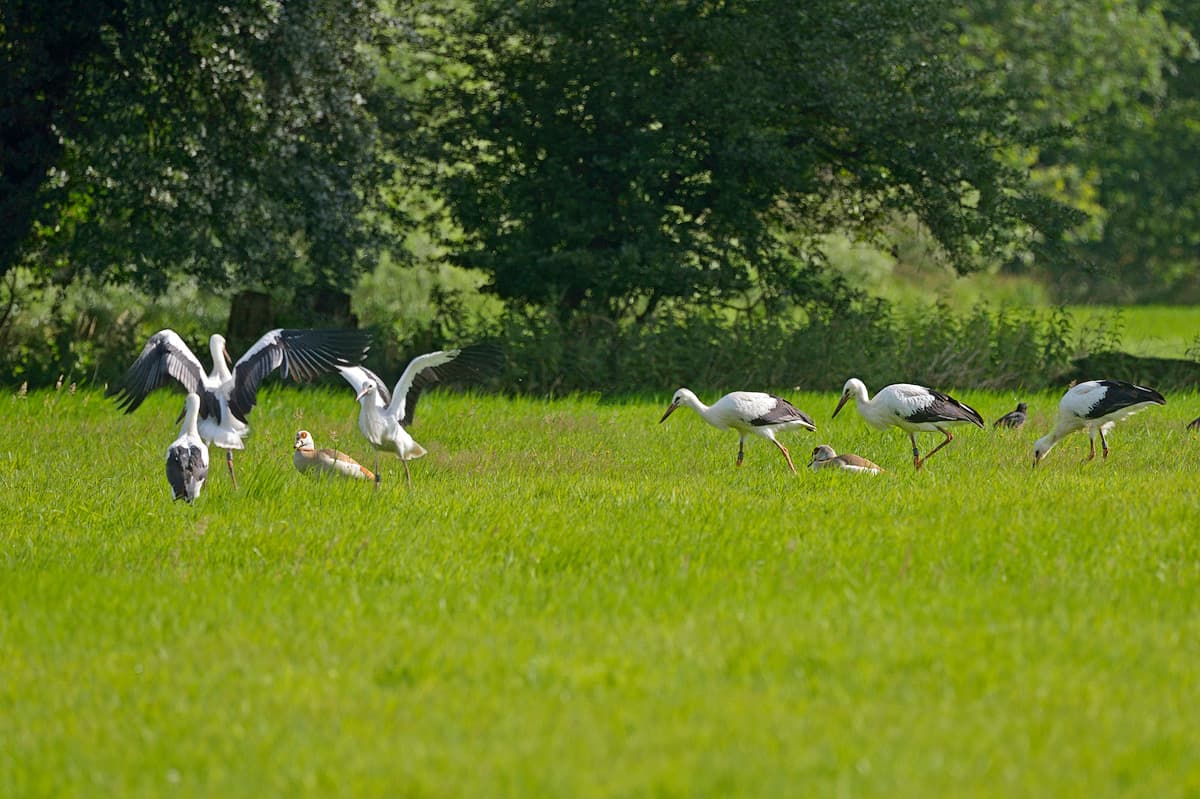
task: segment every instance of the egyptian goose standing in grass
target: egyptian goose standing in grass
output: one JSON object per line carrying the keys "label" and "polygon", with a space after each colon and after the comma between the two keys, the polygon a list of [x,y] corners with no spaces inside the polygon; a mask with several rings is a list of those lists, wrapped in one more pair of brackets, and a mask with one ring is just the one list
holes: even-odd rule
{"label": "egyptian goose standing in grass", "polygon": [[189,393],[186,397],[180,436],[168,447],[166,459],[166,474],[174,500],[185,499],[190,505],[198,497],[208,474],[209,462],[209,449],[199,434],[197,422],[202,399],[195,393]]}
{"label": "egyptian goose standing in grass", "polygon": [[876,474],[881,473],[884,469],[871,461],[854,454],[837,454],[831,445],[819,445],[813,450],[809,465],[813,470],[830,469]]}
{"label": "egyptian goose standing in grass", "polygon": [[153,390],[173,382],[200,397],[198,430],[204,440],[226,450],[226,461],[235,489],[237,484],[234,472],[232,450],[245,448],[242,439],[249,433],[245,418],[255,404],[258,386],[265,377],[279,368],[283,377],[308,381],[337,367],[361,363],[370,345],[370,334],[355,330],[333,329],[326,330],[276,329],[265,334],[229,369],[225,337],[216,333],[209,338],[214,369],[206,375],[199,360],[175,331],[166,328],[151,336],[138,357],[119,382],[108,389],[107,395],[116,397],[117,407],[131,414]]}
{"label": "egyptian goose standing in grass", "polygon": [[1078,383],[1069,389],[1060,400],[1055,429],[1034,444],[1034,468],[1062,437],[1078,430],[1087,429],[1090,442],[1090,450],[1085,462],[1095,458],[1095,438],[1098,432],[1102,444],[1103,458],[1107,458],[1109,451],[1106,435],[1119,421],[1152,405],[1165,405],[1165,400],[1160,393],[1152,389],[1117,380],[1095,380]]}
{"label": "egyptian goose standing in grass", "polygon": [[[911,442],[915,469],[919,469],[929,458],[953,439],[949,426],[955,424],[968,423],[984,428],[983,420],[979,413],[965,404],[939,391],[913,384],[892,384],[880,390],[872,400],[863,382],[851,377],[844,385],[842,395],[833,414],[834,418],[849,399],[854,399],[859,413],[866,422],[877,429],[883,430],[891,426],[900,428],[908,433]],[[945,436],[944,440],[922,458],[919,453],[915,437],[916,432],[940,432]]]}
{"label": "egyptian goose standing in grass", "polygon": [[776,433],[797,429],[817,430],[815,424],[809,416],[784,399],[767,393],[742,391],[730,392],[719,399],[711,406],[707,406],[689,389],[681,388],[676,391],[670,404],[660,420],[661,425],[681,404],[692,408],[709,424],[719,429],[734,429],[739,435],[739,446],[736,464],[741,466],[744,456],[744,443],[748,435],[755,435],[773,443],[784,456],[792,472],[796,470],[787,448],[776,439]]}
{"label": "egyptian goose standing in grass", "polygon": [[331,473],[356,479],[375,480],[374,473],[362,466],[348,455],[337,450],[326,448],[316,449],[310,433],[306,430],[299,430],[296,435],[293,460],[296,469],[302,473],[312,469],[321,474]]}
{"label": "egyptian goose standing in grass", "polygon": [[491,344],[476,344],[464,348],[433,352],[418,356],[409,363],[390,393],[380,377],[369,369],[359,366],[341,366],[337,369],[356,392],[356,399],[360,404],[359,429],[375,451],[375,482],[380,483],[379,454],[381,450],[395,453],[403,463],[407,481],[411,486],[411,473],[407,461],[424,456],[428,452],[413,439],[406,429],[413,422],[417,401],[422,390],[440,382],[465,379],[482,379],[499,372],[505,358],[499,347]]}

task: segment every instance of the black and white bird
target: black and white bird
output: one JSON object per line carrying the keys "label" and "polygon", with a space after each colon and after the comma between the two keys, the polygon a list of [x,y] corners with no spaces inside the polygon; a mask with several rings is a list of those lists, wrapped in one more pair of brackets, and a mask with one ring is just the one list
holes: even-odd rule
{"label": "black and white bird", "polygon": [[[952,440],[951,425],[967,423],[984,428],[982,416],[972,408],[948,395],[926,387],[910,384],[891,384],[882,389],[871,399],[863,382],[856,378],[850,378],[844,385],[842,394],[833,414],[834,418],[849,399],[854,399],[859,413],[868,424],[880,430],[896,426],[909,434],[915,468],[919,469],[934,454]],[[944,440],[922,458],[917,447],[915,435],[919,432],[940,432],[945,436]]]}
{"label": "black and white bird", "polygon": [[1200,431],[1200,416],[1187,424],[1186,429],[1194,431]]}
{"label": "black and white bird", "polygon": [[212,372],[206,374],[199,360],[175,331],[165,328],[151,336],[138,357],[119,382],[106,391],[127,414],[136,410],[153,390],[174,382],[200,398],[198,431],[204,440],[226,450],[226,463],[236,489],[232,450],[245,448],[242,439],[249,433],[245,418],[255,404],[258,387],[263,379],[278,369],[283,377],[298,380],[309,380],[340,367],[361,363],[370,345],[370,334],[355,330],[276,329],[265,334],[229,369],[225,338],[218,334],[211,335],[209,344],[213,362]]}
{"label": "black and white bird", "polygon": [[1014,410],[1007,413],[1000,417],[994,422],[993,427],[1003,427],[1013,429],[1019,429],[1024,425],[1027,419],[1027,404],[1021,401]]}
{"label": "black and white bird", "polygon": [[883,468],[869,460],[860,456],[848,453],[838,455],[831,445],[820,445],[815,447],[808,465],[815,471],[826,469],[844,470],[854,472],[877,474],[883,472]]}
{"label": "black and white bird", "polygon": [[786,400],[771,394],[759,392],[737,391],[726,394],[710,406],[704,405],[690,389],[681,388],[676,391],[670,404],[660,420],[660,425],[681,405],[692,408],[709,424],[719,429],[734,429],[739,435],[739,446],[736,464],[741,466],[744,456],[744,443],[748,435],[754,435],[772,442],[784,456],[792,472],[796,470],[787,448],[775,438],[777,433],[797,429],[817,430],[813,419]]}
{"label": "black and white bird", "polygon": [[181,434],[168,448],[166,459],[166,474],[174,500],[185,499],[190,505],[198,497],[208,474],[209,464],[209,450],[199,433],[197,424],[201,403],[200,397],[194,392],[186,395]]}
{"label": "black and white bird", "polygon": [[418,397],[423,390],[439,382],[484,379],[498,372],[503,367],[503,352],[496,345],[485,343],[457,349],[431,352],[417,357],[410,361],[391,392],[377,374],[362,366],[339,366],[338,371],[356,391],[356,400],[360,403],[359,430],[375,450],[375,482],[380,483],[379,454],[380,450],[395,453],[403,463],[407,481],[411,485],[411,472],[407,463],[428,453],[405,429],[412,424]]}
{"label": "black and white bird", "polygon": [[1106,435],[1118,421],[1153,405],[1165,405],[1165,400],[1160,393],[1152,389],[1117,380],[1093,380],[1076,384],[1066,392],[1060,401],[1055,428],[1034,444],[1034,467],[1063,438],[1073,432],[1086,429],[1090,440],[1089,461],[1095,458],[1095,436],[1099,434],[1104,458],[1108,457],[1109,451]]}

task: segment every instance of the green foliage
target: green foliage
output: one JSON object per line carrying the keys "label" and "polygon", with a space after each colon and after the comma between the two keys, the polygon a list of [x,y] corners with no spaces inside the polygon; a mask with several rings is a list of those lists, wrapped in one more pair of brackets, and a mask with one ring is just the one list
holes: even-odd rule
{"label": "green foliage", "polygon": [[899,2],[772,2],[738,5],[634,1],[603,4],[480,2],[428,22],[423,44],[437,54],[441,80],[416,103],[426,118],[431,185],[442,194],[468,239],[454,251],[459,263],[491,273],[498,294],[553,309],[564,317],[576,312],[648,319],[661,302],[674,298],[707,303],[757,291],[767,303],[840,303],[843,297],[828,295],[817,237],[836,230],[874,236],[898,214],[911,214],[930,231],[957,270],[970,271],[988,259],[1054,241],[1074,217],[1028,188],[1023,172],[1005,163],[1004,152],[1036,135],[1009,112],[1005,99],[988,75],[968,69],[949,32],[952,21],[943,4]]}
{"label": "green foliage", "polygon": [[664,309],[645,324],[617,323],[601,315],[579,315],[565,322],[553,314],[534,309],[506,313],[493,325],[451,327],[445,332],[451,342],[492,337],[507,352],[508,370],[503,382],[505,389],[538,395],[594,391],[636,394],[686,385],[695,388],[795,385],[807,390],[836,390],[849,376],[858,376],[871,385],[913,381],[945,387],[1007,388],[1057,386],[1075,358],[1114,344],[1103,328],[1076,325],[1067,312],[993,308],[983,303],[961,313],[940,304],[922,305],[901,313],[877,301],[804,317],[678,307]]}
{"label": "green foliage", "polygon": [[4,5],[5,67],[12,76],[0,105],[22,103],[26,113],[5,116],[0,128],[7,160],[1,175],[6,206],[4,247],[0,249],[0,272],[7,272],[23,257],[61,282],[80,272],[161,291],[179,272],[198,277],[204,285],[349,286],[362,248],[370,243],[363,212],[382,171],[379,130],[370,103],[373,75],[369,47],[385,30],[371,1],[307,0],[296,2],[93,3],[80,15],[76,3],[17,0]]}
{"label": "green foliage", "polygon": [[240,459],[238,492],[218,465],[194,508],[169,501],[161,460],[175,429],[179,397],[156,394],[133,416],[121,416],[95,392],[0,396],[0,497],[0,782],[7,796],[483,796],[506,797],[994,796],[1185,797],[1199,789],[1200,687],[1195,475],[1200,466],[1195,436],[1182,430],[1200,396],[1178,396],[1118,426],[1108,462],[1080,465],[1085,437],[1066,439],[1035,472],[1028,463],[1032,442],[1046,426],[1059,395],[963,394],[989,420],[1026,399],[1032,420],[1021,432],[965,430],[920,472],[912,470],[903,435],[870,431],[851,410],[829,420],[837,394],[788,394],[817,419],[821,433],[784,436],[799,461],[816,442],[871,457],[890,471],[875,478],[788,470],[774,447],[752,440],[743,467],[735,468],[736,439],[682,410],[659,426],[669,389],[644,402],[508,399],[436,394],[423,398],[414,433],[431,454],[413,464],[414,487],[406,490],[394,458],[385,464],[383,488],[297,475],[289,462],[298,425],[364,461],[350,394],[289,390],[267,392],[251,417],[253,435]]}

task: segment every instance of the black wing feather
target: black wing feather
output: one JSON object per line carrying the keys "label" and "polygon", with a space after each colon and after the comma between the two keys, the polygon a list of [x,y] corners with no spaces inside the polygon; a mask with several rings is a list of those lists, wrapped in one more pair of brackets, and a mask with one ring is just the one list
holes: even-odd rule
{"label": "black wing feather", "polygon": [[1087,418],[1098,418],[1131,405],[1147,402],[1153,402],[1158,404],[1165,405],[1165,400],[1161,394],[1153,389],[1117,380],[1100,380],[1099,383],[1106,388],[1104,395],[1087,413]]}
{"label": "black wing feather", "polygon": [[[401,422],[402,426],[407,427],[412,423],[418,399],[422,391],[439,383],[456,383],[482,381],[500,373],[506,360],[503,351],[498,345],[490,343],[481,343],[464,347],[454,359],[442,365],[427,368],[416,374],[405,398],[405,414]],[[390,397],[385,397],[385,402],[390,404]]]}
{"label": "black wing feather", "polygon": [[934,400],[923,408],[910,414],[906,418],[912,422],[941,422],[964,421],[972,423],[981,428],[985,426],[982,416],[974,409],[958,400],[946,394],[932,389],[928,389]]}
{"label": "black wing feather", "polygon": [[753,426],[765,426],[785,423],[792,421],[802,421],[810,425],[815,429],[815,423],[812,418],[786,400],[774,395],[770,395],[776,402],[775,406],[767,413],[762,416],[750,421]]}
{"label": "black wing feather", "polygon": [[230,409],[243,423],[256,402],[257,389],[262,380],[278,369],[283,377],[308,382],[323,374],[335,371],[337,366],[351,366],[360,364],[369,349],[371,338],[369,332],[349,329],[282,329],[269,334],[266,343],[262,340],[235,364],[233,386],[229,402]]}
{"label": "black wing feather", "polygon": [[179,349],[163,331],[151,336],[140,355],[126,372],[119,383],[107,389],[106,396],[115,396],[117,407],[128,413],[133,413],[152,391],[173,381],[192,393],[205,394],[204,375],[193,353]]}

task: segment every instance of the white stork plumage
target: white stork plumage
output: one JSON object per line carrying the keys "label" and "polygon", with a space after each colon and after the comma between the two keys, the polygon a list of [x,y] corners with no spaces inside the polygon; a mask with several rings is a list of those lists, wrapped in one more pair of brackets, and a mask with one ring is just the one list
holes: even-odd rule
{"label": "white stork plumage", "polygon": [[[952,440],[951,425],[969,423],[984,428],[983,418],[974,409],[946,394],[926,387],[912,384],[891,384],[882,389],[871,399],[863,382],[856,378],[850,378],[844,385],[842,394],[833,414],[834,418],[849,399],[854,399],[859,413],[868,424],[880,430],[890,427],[897,427],[907,432],[911,441],[915,468],[919,469],[934,454]],[[922,458],[919,453],[915,437],[916,432],[940,432],[945,436],[944,440]]]}
{"label": "white stork plumage", "polygon": [[736,464],[741,466],[744,456],[744,443],[747,435],[755,435],[773,443],[784,456],[792,472],[796,470],[787,448],[775,438],[776,433],[796,429],[817,430],[813,420],[786,400],[771,394],[760,392],[737,391],[726,394],[710,406],[705,405],[690,389],[681,388],[676,391],[670,404],[660,420],[660,425],[681,405],[692,408],[709,424],[719,429],[732,429],[739,433],[739,446]]}
{"label": "white stork plumage", "polygon": [[1079,383],[1068,389],[1060,401],[1055,428],[1034,444],[1034,468],[1062,437],[1078,430],[1087,429],[1090,441],[1089,454],[1085,462],[1095,458],[1095,436],[1099,434],[1105,460],[1110,452],[1106,435],[1119,421],[1152,405],[1165,405],[1165,400],[1160,393],[1152,389],[1117,380],[1094,380]]}
{"label": "white stork plumage", "polygon": [[413,439],[406,429],[413,422],[417,400],[423,390],[439,382],[485,378],[499,371],[504,360],[502,351],[497,346],[484,343],[461,348],[427,353],[411,360],[390,393],[381,378],[363,366],[339,366],[338,370],[356,392],[356,399],[360,404],[359,429],[375,451],[375,482],[380,483],[379,454],[381,450],[395,453],[403,463],[407,481],[411,485],[411,473],[407,461],[424,456],[428,452]]}
{"label": "white stork plumage", "polygon": [[209,343],[213,361],[212,371],[206,375],[199,360],[175,331],[165,328],[151,336],[138,357],[119,382],[107,392],[126,413],[132,413],[153,390],[173,382],[199,397],[199,435],[206,441],[226,450],[226,462],[236,489],[232,450],[245,448],[242,439],[249,433],[245,418],[255,404],[258,387],[263,379],[278,369],[285,378],[310,380],[337,367],[360,363],[371,344],[369,334],[354,330],[275,329],[265,334],[229,369],[225,338],[218,334],[211,335]]}
{"label": "white stork plumage", "polygon": [[293,463],[296,469],[302,473],[313,470],[321,474],[331,473],[341,476],[364,480],[375,480],[375,475],[348,455],[338,450],[326,448],[317,449],[311,435],[307,430],[297,431],[294,447]]}
{"label": "white stork plumage", "polygon": [[199,433],[197,424],[201,402],[198,394],[190,393],[186,396],[180,436],[168,447],[166,459],[166,474],[174,500],[185,499],[190,505],[197,498],[207,477],[209,466],[209,450]]}
{"label": "white stork plumage", "polygon": [[848,453],[838,455],[831,445],[820,445],[815,447],[808,465],[815,471],[823,469],[831,469],[874,474],[884,472],[883,468],[869,460],[860,456]]}

